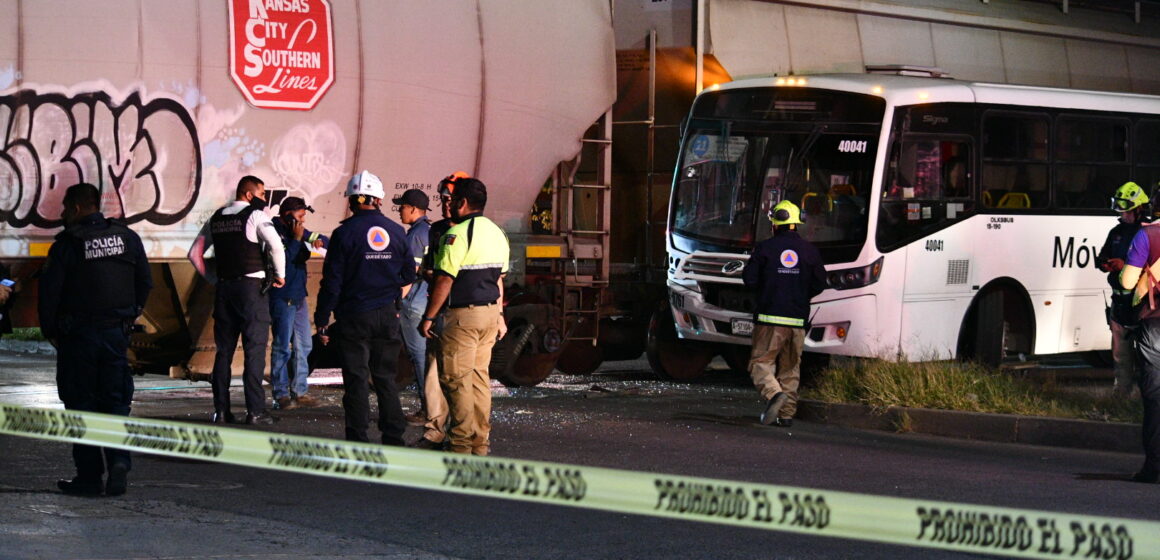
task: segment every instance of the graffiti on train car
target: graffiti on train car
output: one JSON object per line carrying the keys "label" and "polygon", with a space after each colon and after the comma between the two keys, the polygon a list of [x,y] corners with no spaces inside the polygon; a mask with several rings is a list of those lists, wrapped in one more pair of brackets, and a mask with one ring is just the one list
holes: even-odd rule
{"label": "graffiti on train car", "polygon": [[132,224],[143,221],[161,225],[173,224],[183,219],[195,205],[202,183],[201,151],[195,122],[181,101],[163,97],[146,100],[136,91],[119,100],[103,90],[74,93],[42,93],[27,88],[0,97],[0,186],[0,222],[18,228],[28,226],[50,228],[60,225],[60,204],[65,188],[79,182],[89,182],[102,189],[104,213]]}

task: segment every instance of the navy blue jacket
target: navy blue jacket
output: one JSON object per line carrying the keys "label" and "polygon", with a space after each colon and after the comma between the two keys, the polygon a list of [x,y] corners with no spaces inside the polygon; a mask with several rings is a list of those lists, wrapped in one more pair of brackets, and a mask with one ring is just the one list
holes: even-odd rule
{"label": "navy blue jacket", "polygon": [[317,326],[328,325],[332,311],[338,321],[348,315],[396,305],[401,293],[401,288],[414,282],[416,278],[415,263],[402,226],[386,217],[378,210],[357,210],[351,217],[343,221],[332,235],[323,268],[323,273],[317,307],[314,318]]}
{"label": "navy blue jacket", "polygon": [[[87,321],[115,321],[135,319],[143,310],[153,285],[148,260],[139,236],[121,223],[106,219],[99,211],[82,218],[55,236],[39,280],[39,316],[42,332],[46,338],[57,338],[67,326],[63,324],[72,320]],[[86,249],[84,239],[88,236],[118,236],[124,245]]]}
{"label": "navy blue jacket", "polygon": [[762,324],[804,328],[807,324],[811,299],[827,287],[825,269],[819,252],[812,244],[805,240],[794,230],[780,230],[772,237],[757,245],[743,272],[745,286],[758,293],[755,321]]}
{"label": "navy blue jacket", "polygon": [[[269,296],[271,300],[292,300],[297,301],[306,298],[307,294],[306,282],[307,278],[306,262],[311,258],[311,251],[305,240],[309,239],[312,235],[311,231],[305,229],[302,240],[296,240],[292,230],[279,216],[271,220],[279,236],[282,239],[286,257],[286,274],[284,287],[270,289]],[[323,240],[324,246],[328,245],[329,239],[325,236],[318,236]]]}

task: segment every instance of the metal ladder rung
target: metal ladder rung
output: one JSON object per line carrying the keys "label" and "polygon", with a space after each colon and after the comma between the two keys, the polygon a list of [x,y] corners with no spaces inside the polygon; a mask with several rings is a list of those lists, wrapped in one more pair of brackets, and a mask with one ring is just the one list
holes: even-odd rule
{"label": "metal ladder rung", "polygon": [[608,185],[582,184],[574,184],[572,185],[566,185],[559,187],[562,188],[588,189],[603,190],[608,190],[612,188]]}
{"label": "metal ladder rung", "polygon": [[573,230],[566,232],[567,234],[590,235],[607,235],[610,233],[606,230]]}
{"label": "metal ladder rung", "polygon": [[591,139],[585,138],[580,141],[584,143],[607,144],[611,144],[612,139],[596,138]]}

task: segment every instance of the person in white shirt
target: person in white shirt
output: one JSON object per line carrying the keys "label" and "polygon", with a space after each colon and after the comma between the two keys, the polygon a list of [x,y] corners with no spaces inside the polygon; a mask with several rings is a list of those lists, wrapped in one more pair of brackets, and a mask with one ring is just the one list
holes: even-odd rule
{"label": "person in white shirt", "polygon": [[[214,314],[215,361],[211,376],[214,410],[211,420],[215,423],[237,423],[230,409],[229,389],[232,375],[231,366],[239,335],[242,337],[244,356],[243,384],[247,411],[245,424],[271,424],[275,420],[266,411],[266,400],[262,382],[271,320],[266,293],[270,287],[282,287],[285,276],[285,257],[281,241],[269,217],[263,210],[266,205],[266,190],[263,180],[253,176],[245,176],[238,182],[235,201],[214,213],[194,241],[188,256],[198,273],[216,287]],[[216,254],[216,270],[208,269],[205,254],[212,245]]]}

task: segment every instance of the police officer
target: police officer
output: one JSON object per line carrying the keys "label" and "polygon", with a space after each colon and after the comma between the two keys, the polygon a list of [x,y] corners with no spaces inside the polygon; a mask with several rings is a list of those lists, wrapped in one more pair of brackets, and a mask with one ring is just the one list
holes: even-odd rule
{"label": "police officer", "polygon": [[[39,293],[39,318],[43,334],[57,349],[57,379],[59,396],[67,409],[129,416],[134,382],[126,359],[131,327],[144,308],[152,283],[148,262],[139,236],[121,223],[105,218],[99,211],[100,193],[94,185],[82,183],[69,188],[64,196],[62,217],[66,227],[55,238],[40,278]],[[88,495],[120,495],[125,493],[131,462],[129,452],[122,450],[74,444],[72,452],[77,471],[74,479],[58,481],[58,487],[67,494]],[[107,482],[101,479],[107,469]]]}
{"label": "police officer", "polygon": [[1133,304],[1138,306],[1136,335],[1137,353],[1137,381],[1144,410],[1142,436],[1145,459],[1142,468],[1130,478],[1135,482],[1156,483],[1160,477],[1160,300],[1160,248],[1160,222],[1151,222],[1141,227],[1132,240],[1121,275],[1121,287],[1134,290]]}
{"label": "police officer", "polygon": [[444,235],[435,266],[435,277],[426,313],[420,325],[420,333],[429,338],[435,314],[447,303],[445,326],[441,338],[444,371],[440,380],[448,396],[451,426],[449,448],[451,452],[484,455],[490,454],[490,422],[491,400],[489,366],[493,345],[507,332],[502,313],[503,277],[508,271],[509,245],[505,234],[496,224],[482,215],[487,201],[486,186],[476,178],[457,180],[450,199],[451,214],[456,224]]}
{"label": "police officer", "polygon": [[756,387],[767,401],[766,409],[760,417],[762,424],[789,427],[796,409],[800,372],[800,363],[811,299],[826,288],[825,270],[818,250],[799,235],[796,229],[802,223],[799,207],[786,199],[773,207],[769,215],[775,234],[756,246],[743,272],[743,279],[746,287],[757,292],[757,305],[749,372]]}
{"label": "police officer", "polygon": [[[418,332],[418,324],[426,309],[427,301],[427,284],[420,275],[410,288],[407,296],[403,299],[400,313],[401,333],[412,364],[417,383],[421,406],[421,410],[415,414],[415,420],[425,423],[427,406],[424,385],[426,362],[426,340]],[[392,203],[397,205],[401,223],[409,227],[406,238],[414,258],[417,272],[421,266],[428,249],[431,223],[427,216],[430,206],[430,198],[421,189],[408,189],[399,196],[392,199]]]}
{"label": "police officer", "polygon": [[[368,380],[373,380],[379,408],[378,426],[382,434],[382,443],[401,446],[406,425],[394,380],[401,341],[399,329],[398,304],[416,278],[415,262],[402,227],[380,213],[384,192],[381,180],[365,169],[350,179],[345,193],[353,215],[341,223],[332,236],[324,265],[315,321],[319,334],[338,343],[342,366],[344,386],[345,438],[350,441],[369,442],[367,431],[370,415]],[[332,311],[335,316],[337,333],[330,332],[329,323]]]}
{"label": "police officer", "polygon": [[[281,241],[269,217],[263,210],[266,206],[266,190],[263,180],[253,176],[244,176],[237,184],[234,202],[215,212],[195,239],[188,256],[197,271],[211,283],[215,284],[214,333],[216,352],[211,381],[213,392],[214,412],[210,419],[215,423],[235,423],[230,407],[231,366],[239,335],[242,337],[244,356],[243,385],[247,411],[245,424],[272,424],[275,420],[267,413],[262,379],[265,368],[265,354],[271,323],[267,292],[270,287],[283,287],[285,275],[285,257]],[[207,270],[204,254],[211,244],[216,249],[216,275]],[[272,274],[267,271],[266,262],[273,264]]]}
{"label": "police officer", "polygon": [[[446,397],[440,379],[443,369],[442,348],[437,335],[443,330],[443,308],[439,309],[427,329],[434,335],[426,340],[426,370],[423,381],[424,411],[426,415],[423,436],[410,445],[415,448],[441,450],[446,443],[449,409]],[[442,179],[438,188],[442,218],[429,227],[428,247],[420,268],[420,275],[429,287],[434,280],[435,266],[435,258],[442,245],[443,237],[455,223],[451,215],[451,194],[458,182],[470,177],[466,172],[458,171]],[[427,314],[425,306],[419,313],[420,322]]]}
{"label": "police officer", "polygon": [[1111,303],[1107,311],[1107,319],[1112,335],[1112,349],[1115,377],[1112,395],[1119,398],[1127,398],[1131,393],[1136,381],[1134,349],[1128,337],[1129,329],[1135,326],[1135,313],[1131,305],[1132,291],[1121,287],[1120,277],[1131,242],[1143,223],[1149,219],[1149,197],[1135,182],[1128,182],[1118,188],[1111,201],[1111,209],[1120,213],[1119,221],[1109,233],[1095,261],[1098,268],[1108,273],[1107,280],[1112,289]]}

